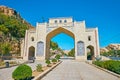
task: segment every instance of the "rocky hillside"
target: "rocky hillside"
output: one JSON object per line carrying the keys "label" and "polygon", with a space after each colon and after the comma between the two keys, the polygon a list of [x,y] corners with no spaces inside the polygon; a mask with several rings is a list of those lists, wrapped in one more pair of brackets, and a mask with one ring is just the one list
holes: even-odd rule
{"label": "rocky hillside", "polygon": [[13,16],[18,19],[21,20],[22,23],[27,25],[28,27],[28,29],[34,29],[34,27],[29,23],[23,19],[17,11],[13,9],[6,6],[0,6],[0,14],[3,14],[7,16]]}
{"label": "rocky hillside", "polygon": [[120,50],[120,44],[109,44],[111,45],[106,46],[108,47],[100,48],[100,53],[108,52],[109,51],[114,49],[115,50]]}
{"label": "rocky hillside", "polygon": [[20,49],[21,39],[25,37],[25,31],[29,29],[34,29],[34,27],[22,18],[19,13],[18,14],[15,10],[5,6],[0,6],[0,55],[2,55],[8,53],[19,54],[20,56]]}

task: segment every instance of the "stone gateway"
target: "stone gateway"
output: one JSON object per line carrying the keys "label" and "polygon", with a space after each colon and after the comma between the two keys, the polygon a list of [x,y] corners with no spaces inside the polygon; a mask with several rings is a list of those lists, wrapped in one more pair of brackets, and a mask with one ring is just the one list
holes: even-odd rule
{"label": "stone gateway", "polygon": [[33,30],[27,30],[25,35],[25,39],[23,41],[21,48],[21,56],[22,56],[24,60],[29,60],[33,58],[31,57],[35,57],[37,61],[38,60],[44,60],[48,58],[49,58],[50,45],[50,41],[52,37],[56,36],[58,34],[63,32],[63,33],[67,34],[73,38],[75,42],[74,41],[75,49],[75,60],[87,60],[87,49],[89,49],[91,54],[92,54],[92,58],[96,58],[95,57],[100,55],[99,48],[98,30],[98,28],[86,28],[85,21],[78,21],[80,22],[73,20],[73,18],[71,17],[62,17],[58,18],[50,18],[48,22],[38,23],[37,24],[35,29]]}

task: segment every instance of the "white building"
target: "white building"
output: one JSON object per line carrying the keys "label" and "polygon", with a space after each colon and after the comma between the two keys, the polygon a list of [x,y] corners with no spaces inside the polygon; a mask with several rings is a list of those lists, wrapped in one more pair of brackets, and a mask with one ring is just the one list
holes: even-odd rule
{"label": "white building", "polygon": [[62,17],[58,18],[51,18],[50,17],[49,22],[39,23],[37,23],[36,28],[35,30],[27,30],[26,33],[25,38],[23,42],[22,48],[21,52],[22,50],[21,57],[22,55],[23,59],[28,60],[32,58],[32,57],[36,57],[37,60],[43,60],[47,58],[49,58],[50,44],[50,42],[51,38],[62,32],[63,32],[69,35],[73,38],[74,38],[75,42],[75,59],[78,60],[87,60],[87,48],[89,48],[91,52],[92,56],[92,58],[97,57],[95,56],[100,55],[99,48],[98,30],[98,28],[86,28],[85,21],[72,21],[74,20],[70,17]]}

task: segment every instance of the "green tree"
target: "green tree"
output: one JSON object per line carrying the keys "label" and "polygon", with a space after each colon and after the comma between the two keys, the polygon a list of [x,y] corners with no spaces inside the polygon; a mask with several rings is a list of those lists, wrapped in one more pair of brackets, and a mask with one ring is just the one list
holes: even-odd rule
{"label": "green tree", "polygon": [[110,50],[110,51],[102,53],[101,54],[101,55],[106,56],[116,57],[116,56],[120,57],[120,50]]}
{"label": "green tree", "polygon": [[59,62],[60,56],[60,55],[58,53],[55,57]]}
{"label": "green tree", "polygon": [[6,43],[0,43],[0,48],[1,56],[2,58],[4,54],[9,54],[11,49],[10,43],[8,42],[4,42]]}
{"label": "green tree", "polygon": [[120,57],[120,50],[118,50],[117,53],[118,57]]}
{"label": "green tree", "polygon": [[[5,15],[0,12],[0,42],[1,46],[5,44],[3,43],[6,43],[6,41],[10,43],[14,40],[12,39],[16,40],[14,39],[18,40],[15,42],[19,44],[18,48],[19,48],[18,54],[19,52],[20,54],[20,50],[21,38],[23,38],[25,36],[25,32],[28,28],[28,25],[25,23],[24,23],[23,19],[19,17],[20,18],[18,18],[14,16],[9,16]],[[4,47],[0,47],[0,52],[3,48]],[[12,50],[14,50],[13,48]],[[2,55],[2,52],[1,53]]]}
{"label": "green tree", "polygon": [[3,33],[5,30],[6,32],[6,28],[8,33],[9,32],[13,37],[19,37],[20,38],[25,36],[25,32],[27,28],[28,30],[28,28],[27,24],[23,23],[23,19],[21,18],[17,18],[13,16],[9,16],[2,14],[0,14],[0,32],[2,28]]}
{"label": "green tree", "polygon": [[4,26],[6,25],[0,25],[0,31],[4,33],[5,34],[7,34],[9,30],[7,30],[9,29]]}
{"label": "green tree", "polygon": [[52,50],[58,49],[58,44],[52,41],[50,41],[50,48],[54,49]]}
{"label": "green tree", "polygon": [[73,50],[72,48],[70,52],[68,52],[68,56],[74,57],[75,55],[75,49],[73,47]]}
{"label": "green tree", "polygon": [[57,50],[61,52],[63,56],[65,54],[63,50],[61,48],[57,48]]}

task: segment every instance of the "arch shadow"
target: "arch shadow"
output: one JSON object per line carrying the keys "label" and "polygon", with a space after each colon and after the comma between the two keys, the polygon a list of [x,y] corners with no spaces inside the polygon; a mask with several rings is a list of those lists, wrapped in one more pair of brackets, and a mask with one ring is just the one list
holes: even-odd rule
{"label": "arch shadow", "polygon": [[34,56],[35,58],[35,47],[31,46],[32,47],[29,47],[28,60],[32,60],[33,58]]}
{"label": "arch shadow", "polygon": [[92,45],[88,45],[90,46],[87,46],[87,60],[94,60],[95,58],[95,57],[94,54],[95,56],[94,51],[94,47]]}

